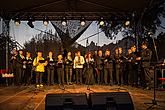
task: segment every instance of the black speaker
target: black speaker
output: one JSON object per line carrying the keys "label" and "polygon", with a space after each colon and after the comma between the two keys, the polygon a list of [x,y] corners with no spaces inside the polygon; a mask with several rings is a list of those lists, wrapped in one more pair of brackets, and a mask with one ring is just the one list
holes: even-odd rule
{"label": "black speaker", "polygon": [[128,92],[104,92],[102,93],[93,93],[89,94],[89,100],[92,110],[134,110],[134,106],[130,95]]}
{"label": "black speaker", "polygon": [[88,104],[87,97],[85,93],[84,94],[80,94],[76,93],[72,94],[71,93],[69,94],[48,94],[46,95],[45,104],[45,110],[88,110]]}

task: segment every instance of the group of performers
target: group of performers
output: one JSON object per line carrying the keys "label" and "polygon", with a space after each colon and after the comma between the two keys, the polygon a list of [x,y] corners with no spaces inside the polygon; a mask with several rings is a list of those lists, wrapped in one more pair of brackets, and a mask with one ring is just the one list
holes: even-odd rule
{"label": "group of performers", "polygon": [[57,84],[55,83],[61,84],[65,84],[69,85],[74,84],[102,84],[111,86],[112,85],[131,85],[129,86],[148,88],[150,87],[150,77],[148,77],[150,64],[150,60],[152,55],[152,51],[147,48],[147,44],[145,41],[141,46],[142,50],[140,54],[137,52],[135,44],[128,49],[127,55],[123,55],[123,52],[121,47],[116,48],[113,56],[111,50],[107,49],[104,54],[102,50],[94,51],[96,52],[88,51],[83,57],[80,50],[75,53],[68,52],[66,56],[59,54],[56,59],[52,51],[49,52],[47,58],[43,58],[43,53],[40,51],[37,52],[37,56],[32,60],[31,55],[28,51],[24,57],[22,50],[18,51],[13,51],[11,59],[12,68],[12,72],[14,75],[14,84],[17,85],[23,84],[28,85],[32,83],[33,78],[37,87],[43,86],[43,84],[52,85]]}

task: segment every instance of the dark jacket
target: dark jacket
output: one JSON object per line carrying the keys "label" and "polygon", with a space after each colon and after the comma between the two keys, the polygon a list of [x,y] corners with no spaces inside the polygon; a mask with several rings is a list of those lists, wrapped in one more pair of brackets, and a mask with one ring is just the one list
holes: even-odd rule
{"label": "dark jacket", "polygon": [[152,51],[149,49],[147,48],[143,50],[141,55],[142,61],[141,59],[142,63],[142,67],[149,67],[150,66],[150,62],[152,55]]}

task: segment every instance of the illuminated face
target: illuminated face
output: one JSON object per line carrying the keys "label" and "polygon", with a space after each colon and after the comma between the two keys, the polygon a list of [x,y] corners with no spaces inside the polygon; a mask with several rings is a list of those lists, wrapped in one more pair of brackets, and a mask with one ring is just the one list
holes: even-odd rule
{"label": "illuminated face", "polygon": [[97,51],[95,51],[95,55],[97,55]]}
{"label": "illuminated face", "polygon": [[89,58],[91,58],[91,53],[88,54]]}
{"label": "illuminated face", "polygon": [[18,51],[15,50],[13,53],[16,55],[18,54]]}
{"label": "illuminated face", "polygon": [[79,50],[77,53],[78,56],[81,56],[81,52]]}
{"label": "illuminated face", "polygon": [[103,51],[99,50],[98,54],[101,58],[102,54],[102,52]]}
{"label": "illuminated face", "polygon": [[37,55],[38,57],[42,57],[42,52],[38,52]]}
{"label": "illuminated face", "polygon": [[75,53],[75,56],[77,56],[77,53]]}
{"label": "illuminated face", "polygon": [[134,45],[132,48],[131,46],[131,51],[134,52],[136,51],[136,47]]}
{"label": "illuminated face", "polygon": [[31,56],[31,54],[29,53],[27,53],[27,57],[30,58]]}
{"label": "illuminated face", "polygon": [[68,52],[68,56],[71,56],[71,52]]}
{"label": "illuminated face", "polygon": [[128,51],[128,54],[131,54],[132,52],[132,50],[130,48]]}
{"label": "illuminated face", "polygon": [[53,53],[51,52],[49,52],[49,56],[52,57],[53,55]]}
{"label": "illuminated face", "polygon": [[117,49],[119,48],[115,49],[115,54],[118,54],[119,53],[119,49]]}
{"label": "illuminated face", "polygon": [[106,50],[105,54],[106,56],[110,56],[110,51],[108,50]]}
{"label": "illuminated face", "polygon": [[119,48],[119,54],[122,54],[122,48]]}
{"label": "illuminated face", "polygon": [[62,55],[58,55],[58,59],[61,60],[63,58]]}
{"label": "illuminated face", "polygon": [[18,54],[23,55],[23,51],[22,50],[18,52],[20,53]]}
{"label": "illuminated face", "polygon": [[143,44],[141,47],[143,49],[147,48],[147,46]]}

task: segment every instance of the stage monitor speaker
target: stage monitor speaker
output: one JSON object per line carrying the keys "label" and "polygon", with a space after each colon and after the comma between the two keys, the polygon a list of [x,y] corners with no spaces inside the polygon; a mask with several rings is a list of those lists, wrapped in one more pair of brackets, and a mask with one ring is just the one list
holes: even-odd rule
{"label": "stage monitor speaker", "polygon": [[93,110],[134,110],[134,106],[130,95],[128,92],[103,92],[101,93],[93,93],[89,94],[89,99],[90,105],[92,109]]}
{"label": "stage monitor speaker", "polygon": [[85,93],[81,94],[77,93],[72,94],[70,93],[66,94],[48,94],[46,95],[45,104],[45,110],[88,110],[89,106],[88,105],[87,97]]}

